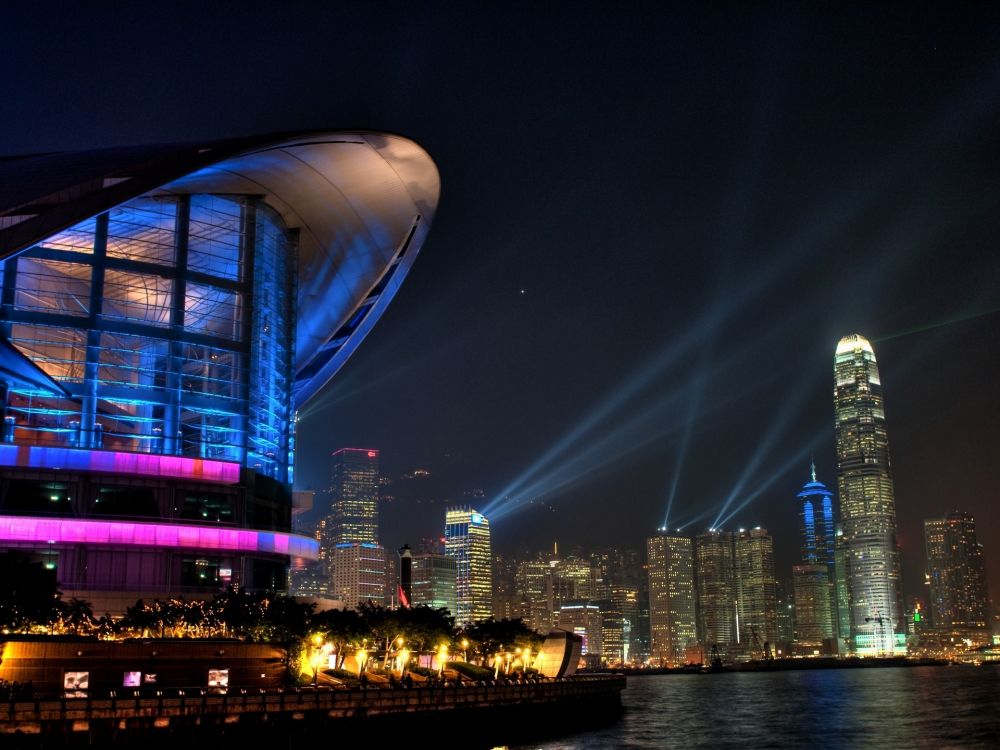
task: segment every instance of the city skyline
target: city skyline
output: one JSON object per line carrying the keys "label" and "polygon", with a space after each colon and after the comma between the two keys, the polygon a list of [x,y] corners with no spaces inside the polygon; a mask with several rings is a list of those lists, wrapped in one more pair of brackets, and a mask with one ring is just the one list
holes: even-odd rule
{"label": "city skyline", "polygon": [[[672,8],[639,5],[611,15],[589,8],[484,8],[475,18],[458,9],[436,9],[418,18],[365,7],[259,9],[236,17],[225,8],[198,7],[204,24],[186,24],[183,13],[123,14],[72,7],[44,14],[38,6],[10,11],[10,43],[1,54],[10,78],[2,141],[7,154],[199,140],[334,125],[401,132],[426,148],[440,168],[443,190],[435,225],[398,294],[356,354],[297,419],[296,490],[327,487],[330,451],[346,445],[376,446],[396,499],[382,508],[387,550],[438,530],[445,500],[486,507],[462,491],[483,490],[496,548],[591,545],[600,539],[637,546],[660,525],[767,527],[784,570],[796,555],[796,492],[808,478],[810,454],[827,487],[836,479],[829,354],[841,336],[859,331],[877,350],[891,432],[903,581],[907,594],[923,586],[923,520],[957,509],[975,516],[994,593],[1000,579],[1000,511],[991,497],[1000,399],[993,375],[1000,365],[998,221],[993,125],[1000,110],[1000,27],[995,9],[798,8],[776,5]],[[235,61],[266,58],[266,73],[251,75]],[[433,473],[427,479],[399,480],[418,467]],[[418,492],[439,479],[452,488]]]}

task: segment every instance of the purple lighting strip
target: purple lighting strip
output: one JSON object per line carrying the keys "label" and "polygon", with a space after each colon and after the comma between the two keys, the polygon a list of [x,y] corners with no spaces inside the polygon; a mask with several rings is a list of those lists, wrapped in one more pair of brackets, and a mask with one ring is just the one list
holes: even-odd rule
{"label": "purple lighting strip", "polygon": [[0,449],[0,466],[10,467],[69,470],[187,479],[228,484],[238,484],[240,476],[240,464],[206,459],[177,456],[27,445],[1,444]]}
{"label": "purple lighting strip", "polygon": [[150,548],[189,549],[284,555],[317,561],[319,555],[319,543],[311,537],[284,533],[188,525],[10,516],[0,516],[0,542],[25,542],[43,544],[75,544],[129,546]]}

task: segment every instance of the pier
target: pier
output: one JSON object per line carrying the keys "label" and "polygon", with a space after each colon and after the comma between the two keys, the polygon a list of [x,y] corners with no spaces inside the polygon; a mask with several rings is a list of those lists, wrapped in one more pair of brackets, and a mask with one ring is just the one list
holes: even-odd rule
{"label": "pier", "polygon": [[464,733],[484,731],[501,723],[506,727],[533,726],[543,730],[546,723],[593,720],[620,714],[625,678],[619,675],[589,675],[550,680],[438,687],[343,689],[317,687],[238,689],[220,695],[201,690],[160,691],[159,695],[43,699],[0,704],[0,741],[5,747],[34,748],[131,746],[158,747],[214,739],[286,741],[291,747],[293,739],[324,736],[346,739],[384,731],[408,737],[407,746],[436,742],[459,747],[471,747],[470,743],[441,740],[442,728]]}

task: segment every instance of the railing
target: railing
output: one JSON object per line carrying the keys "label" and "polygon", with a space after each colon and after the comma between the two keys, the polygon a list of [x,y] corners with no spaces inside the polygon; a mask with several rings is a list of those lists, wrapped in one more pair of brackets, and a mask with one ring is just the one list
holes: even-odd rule
{"label": "railing", "polygon": [[145,690],[115,690],[104,696],[52,696],[0,702],[0,731],[14,731],[21,725],[42,724],[158,717],[163,719],[206,716],[236,716],[244,714],[305,713],[314,712],[331,718],[419,711],[429,712],[469,706],[489,707],[522,704],[554,703],[577,698],[609,698],[618,701],[626,679],[619,675],[589,675],[564,678],[538,678],[532,681],[509,681],[428,685],[355,687],[311,686],[280,688],[185,688]]}

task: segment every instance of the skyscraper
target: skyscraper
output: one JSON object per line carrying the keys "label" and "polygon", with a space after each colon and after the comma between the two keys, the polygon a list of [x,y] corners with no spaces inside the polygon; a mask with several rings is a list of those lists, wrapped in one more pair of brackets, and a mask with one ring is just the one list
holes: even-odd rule
{"label": "skyscraper", "polygon": [[761,526],[746,530],[740,530],[735,539],[734,554],[737,603],[737,641],[745,646],[744,651],[755,657],[762,657],[761,650],[765,643],[770,647],[777,643],[776,602],[776,586],[774,566],[773,537]]}
{"label": "skyscraper", "polygon": [[489,520],[469,505],[447,509],[445,523],[445,553],[456,559],[456,623],[460,625],[492,617],[492,556]]}
{"label": "skyscraper", "polygon": [[928,575],[931,596],[930,605],[933,625],[936,629],[956,631],[978,631],[982,634],[979,639],[976,632],[968,633],[973,639],[985,642],[989,627],[988,598],[982,548],[977,542],[975,520],[970,514],[954,511],[941,518],[928,519],[924,522]]}
{"label": "skyscraper", "polygon": [[835,599],[832,593],[833,585],[830,579],[829,568],[822,564],[804,564],[793,566],[794,610],[794,646],[796,653],[808,655],[819,653],[828,654],[835,653],[834,624],[836,619],[832,610]]}
{"label": "skyscraper", "polygon": [[691,538],[679,535],[661,534],[647,539],[649,591],[649,611],[651,638],[651,658],[658,666],[685,664],[687,646],[696,640],[696,620],[693,547]]}
{"label": "skyscraper", "polygon": [[332,583],[334,595],[342,600],[345,606],[351,608],[368,601],[381,605],[385,605],[386,557],[384,548],[376,543],[345,542],[335,546],[332,555]]}
{"label": "skyscraper", "polygon": [[851,644],[857,653],[890,653],[901,647],[904,630],[901,620],[903,612],[900,585],[900,563],[897,539],[895,504],[881,382],[873,349],[869,341],[861,335],[853,334],[842,338],[836,347],[834,373],[835,377],[834,400],[838,490],[846,552],[846,582],[850,600]]}
{"label": "skyscraper", "polygon": [[837,633],[836,581],[836,538],[832,494],[822,482],[818,481],[814,462],[811,466],[811,478],[798,494],[800,527],[801,564],[793,567],[793,588],[795,596],[795,640],[800,651],[811,654],[818,650],[835,654]]}
{"label": "skyscraper", "polygon": [[414,606],[425,605],[435,609],[445,608],[454,616],[457,612],[456,589],[456,559],[441,552],[431,551],[413,552],[412,567],[412,602]]}
{"label": "skyscraper", "polygon": [[554,625],[554,597],[551,564],[546,560],[540,558],[518,562],[516,576],[516,589],[528,626],[540,633],[546,632]]}
{"label": "skyscraper", "polygon": [[331,548],[338,544],[351,543],[377,543],[379,539],[378,518],[378,451],[370,449],[343,448],[333,453],[333,465],[331,487],[331,510],[327,524],[328,544]]}
{"label": "skyscraper", "polygon": [[817,480],[815,462],[811,466],[811,480],[805,484],[797,496],[800,504],[799,511],[801,540],[801,560],[803,564],[824,564],[832,567],[834,563],[835,524],[834,519],[832,493],[823,483]]}
{"label": "skyscraper", "polygon": [[707,647],[716,645],[724,649],[738,642],[736,619],[736,608],[737,594],[735,582],[734,534],[717,529],[710,529],[694,537],[694,551],[698,636],[701,643]]}

